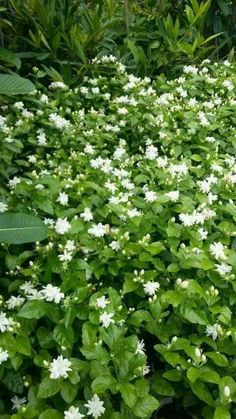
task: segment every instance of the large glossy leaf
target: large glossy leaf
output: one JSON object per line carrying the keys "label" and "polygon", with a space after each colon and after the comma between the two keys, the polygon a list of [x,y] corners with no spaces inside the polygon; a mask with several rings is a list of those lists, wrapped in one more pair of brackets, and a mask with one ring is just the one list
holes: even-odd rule
{"label": "large glossy leaf", "polygon": [[31,242],[40,241],[47,237],[47,228],[43,221],[36,216],[22,213],[5,213],[0,215],[0,242],[6,242],[10,244],[19,244]]}
{"label": "large glossy leaf", "polygon": [[0,74],[0,94],[12,95],[23,94],[29,93],[35,90],[35,86],[34,85],[30,80],[23,78],[16,74]]}

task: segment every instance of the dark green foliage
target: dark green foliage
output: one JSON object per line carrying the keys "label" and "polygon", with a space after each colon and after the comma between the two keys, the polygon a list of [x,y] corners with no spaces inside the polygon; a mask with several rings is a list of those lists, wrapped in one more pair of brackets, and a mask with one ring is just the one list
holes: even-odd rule
{"label": "dark green foliage", "polygon": [[[169,1],[161,0],[157,1],[149,0],[107,0],[78,2],[71,0],[3,0],[2,16],[0,23],[2,30],[0,56],[0,61],[5,65],[21,68],[22,75],[28,74],[34,67],[38,67],[37,77],[43,79],[62,80],[68,84],[73,84],[86,73],[90,73],[92,59],[96,56],[101,56],[105,54],[113,54],[119,57],[128,67],[132,71],[141,75],[155,75],[165,71],[174,75],[178,70],[179,64],[199,62],[204,58],[217,59],[229,55],[234,56],[236,6],[228,0],[208,0],[204,1],[196,0]],[[19,53],[14,55],[6,50]]]}

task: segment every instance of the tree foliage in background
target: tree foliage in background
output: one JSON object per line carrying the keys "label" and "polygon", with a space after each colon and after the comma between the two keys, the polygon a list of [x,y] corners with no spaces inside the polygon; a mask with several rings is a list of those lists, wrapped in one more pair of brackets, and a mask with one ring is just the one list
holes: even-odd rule
{"label": "tree foliage in background", "polygon": [[183,1],[125,0],[76,1],[70,0],[2,0],[0,21],[1,37],[0,61],[4,64],[7,71],[12,70],[12,66],[20,71],[22,75],[29,74],[34,66],[40,69],[37,77],[58,80],[62,80],[70,84],[75,83],[78,78],[90,71],[92,59],[96,56],[113,53],[132,71],[140,75],[155,75],[164,71],[175,75],[180,65],[195,62],[199,62],[206,57],[218,59],[229,55],[234,56],[234,45],[236,37],[236,6],[230,0],[187,0]]}

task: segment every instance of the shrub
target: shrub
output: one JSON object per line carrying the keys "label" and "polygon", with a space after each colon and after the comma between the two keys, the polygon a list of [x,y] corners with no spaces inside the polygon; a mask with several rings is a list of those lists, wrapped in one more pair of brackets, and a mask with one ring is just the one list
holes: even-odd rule
{"label": "shrub", "polygon": [[82,86],[72,90],[62,83],[51,83],[48,93],[37,91],[18,101],[9,98],[1,107],[2,155],[1,172],[5,180],[0,190],[1,196],[0,211],[36,213],[48,226],[48,239],[35,245],[1,245],[1,257],[0,367],[0,418],[79,418],[83,415],[113,419],[150,418],[153,412],[168,403],[176,406],[198,417],[219,419],[234,417],[236,397],[235,364],[236,347],[235,310],[235,211],[233,190],[236,179],[235,144],[235,67],[228,62],[213,65],[206,61],[199,67],[185,66],[180,78],[170,81],[160,77],[154,82],[127,74],[124,67],[111,56],[94,63],[94,77],[85,79]]}
{"label": "shrub", "polygon": [[138,75],[154,76],[164,71],[174,77],[178,75],[179,65],[200,62],[205,58],[225,57],[230,53],[234,55],[233,45],[236,34],[234,6],[227,0],[212,1],[208,0],[155,1],[149,0],[138,1],[108,0],[78,2],[71,0],[2,0],[5,6],[0,23],[2,29],[0,59],[7,67],[15,65],[22,75],[28,75],[36,65],[40,70],[40,77],[44,84],[48,84],[48,80],[61,81],[73,86],[86,74],[91,75],[91,61],[94,57],[112,53],[118,57],[126,65],[128,70]]}

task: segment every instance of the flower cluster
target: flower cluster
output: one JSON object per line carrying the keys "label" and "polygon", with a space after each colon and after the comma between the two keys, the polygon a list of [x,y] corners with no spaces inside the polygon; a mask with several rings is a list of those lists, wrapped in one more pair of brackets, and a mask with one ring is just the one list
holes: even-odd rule
{"label": "flower cluster", "polygon": [[[149,419],[165,397],[180,398],[197,415],[212,418],[216,414],[226,417],[236,399],[236,381],[233,375],[236,341],[234,314],[236,303],[234,294],[236,287],[235,279],[236,217],[234,190],[236,180],[235,67],[229,63],[215,64],[205,62],[198,67],[186,65],[181,76],[173,80],[141,78],[127,73],[125,68],[112,56],[94,60],[94,77],[85,77],[81,86],[73,90],[61,82],[52,82],[47,92],[38,91],[18,101],[9,98],[1,107],[0,128],[4,157],[1,169],[5,177],[0,193],[0,212],[32,212],[41,217],[48,228],[48,238],[33,245],[13,247],[1,244],[1,280],[2,288],[0,320],[0,380],[4,389],[0,399],[0,415],[8,415],[12,407],[28,417],[39,418],[45,410],[49,416],[63,413],[65,419],[126,417]],[[110,68],[110,77],[101,75],[104,64]]]}

